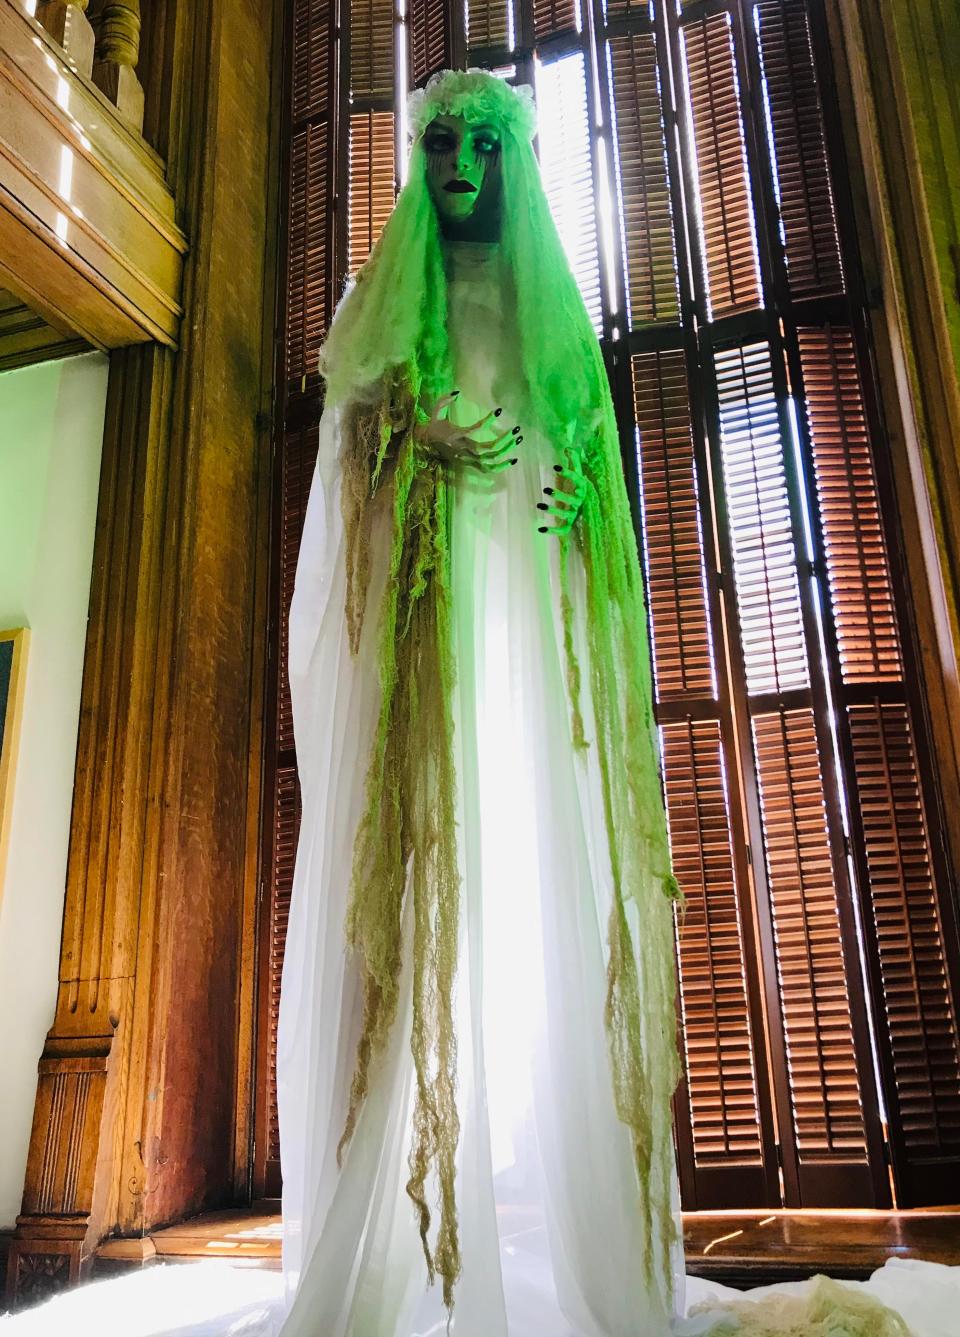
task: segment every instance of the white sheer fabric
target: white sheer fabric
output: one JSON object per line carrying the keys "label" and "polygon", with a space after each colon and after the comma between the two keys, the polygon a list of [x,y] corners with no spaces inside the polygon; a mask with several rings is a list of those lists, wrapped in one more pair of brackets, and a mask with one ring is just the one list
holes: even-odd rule
{"label": "white sheer fabric", "polygon": [[[629,1135],[614,1111],[603,1019],[610,874],[594,750],[573,752],[565,685],[556,539],[538,532],[543,487],[555,479],[556,454],[525,420],[508,274],[497,243],[449,243],[449,329],[460,396],[451,416],[466,425],[502,404],[491,438],[519,422],[518,464],[495,477],[461,469],[452,510],[452,551],[458,681],[455,710],[462,933],[457,998],[460,1137],[457,1185],[463,1264],[453,1328],[458,1337],[632,1337],[669,1331],[671,1317],[640,1280],[641,1216]],[[288,1315],[282,1337],[421,1337],[446,1330],[439,1286],[430,1290],[406,1182],[411,1133],[410,974],[403,976],[400,1009],[389,1046],[339,1171],[334,1153],[344,1122],[361,1012],[358,974],[342,943],[352,852],[379,692],[376,676],[376,615],[383,586],[389,513],[383,497],[376,521],[369,612],[358,657],[350,658],[344,621],[344,564],[337,456],[341,415],[333,408],[324,414],[290,618],[289,664],[304,809],[282,980],[277,1063]],[[583,571],[573,560],[580,661],[585,664]],[[677,1313],[683,1314],[683,1257],[673,1257]],[[591,737],[588,679],[584,677],[585,720]]]}

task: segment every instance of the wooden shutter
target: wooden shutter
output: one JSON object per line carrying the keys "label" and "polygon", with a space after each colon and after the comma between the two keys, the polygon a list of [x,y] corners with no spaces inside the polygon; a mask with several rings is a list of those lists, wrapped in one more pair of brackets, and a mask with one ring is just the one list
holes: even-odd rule
{"label": "wooden shutter", "polygon": [[333,4],[296,0],[288,17],[286,190],[283,233],[283,308],[278,352],[271,590],[271,664],[268,679],[263,840],[263,896],[259,950],[259,1029],[254,1180],[257,1193],[275,1196],[281,1190],[275,1080],[276,1035],[281,974],[300,815],[295,746],[287,669],[288,617],[306,509],[315,468],[323,392],[316,360],[345,280],[370,254],[394,205],[397,176],[394,103],[396,22],[393,5],[379,0],[351,0],[348,22],[337,32]]}
{"label": "wooden shutter", "polygon": [[352,275],[369,256],[396,202],[394,113],[386,111],[370,111],[351,115],[350,122],[349,166],[349,271]]}
{"label": "wooden shutter", "polygon": [[785,452],[769,347],[760,340],[718,349],[714,359],[717,394],[724,495],[732,550],[734,585],[745,667],[747,694],[780,693],[809,686],[806,636],[801,606],[791,509],[787,486]]}
{"label": "wooden shutter", "polygon": [[844,281],[831,178],[826,153],[822,106],[814,67],[806,5],[796,0],[769,0],[756,6],[759,48],[768,103],[775,182],[791,296],[796,299],[842,293]]}
{"label": "wooden shutter", "polygon": [[729,14],[720,13],[689,24],[682,29],[685,76],[695,150],[696,175],[695,202],[706,272],[706,305],[711,319],[759,305],[760,279],[738,80],[734,53],[732,24]]}
{"label": "wooden shutter", "polygon": [[571,267],[598,335],[603,321],[600,285],[600,264],[584,54],[576,52],[545,64],[538,70],[537,95],[543,113],[539,129],[540,161],[545,190]]}
{"label": "wooden shutter", "polygon": [[383,98],[392,105],[394,82],[394,0],[350,0],[349,51],[349,80],[352,100],[359,98]]}
{"label": "wooden shutter", "polygon": [[[577,0],[488,0],[462,10],[449,0],[413,0],[407,11],[409,84],[420,85],[438,68],[478,63],[537,86],[541,117],[538,146],[547,194],[610,371],[646,576],[658,724],[673,861],[689,906],[677,953],[685,1073],[674,1104],[684,1206],[886,1205],[889,1161],[900,1205],[955,1200],[960,1189],[960,1053],[957,1034],[957,936],[907,591],[903,585],[886,439],[879,414],[821,0],[610,0],[587,15]],[[287,608],[321,405],[314,360],[344,276],[369,254],[392,207],[395,187],[392,6],[351,0],[349,20],[335,35],[331,6],[295,0],[290,17],[288,168],[273,612],[278,664],[267,715],[275,724],[264,825],[269,907],[261,941],[262,1107],[257,1119],[258,1163],[279,1181],[272,1069],[279,974],[298,816],[282,616]],[[613,223],[609,267],[601,266],[605,170]]]}
{"label": "wooden shutter", "polygon": [[445,68],[460,68],[454,45],[454,17],[452,0],[410,0],[408,7],[408,27],[409,39],[408,62],[411,87],[422,87],[431,74]]}
{"label": "wooden shutter", "polygon": [[924,776],[909,699],[906,658],[912,648],[901,632],[879,492],[877,466],[853,332],[846,326],[800,327],[798,347],[838,659],[837,684],[852,762],[850,788],[858,818],[855,834],[861,867],[862,898],[874,975],[876,1023],[886,1079],[885,1091],[898,1188],[904,1203],[953,1201],[956,1195],[956,1170],[960,1153],[960,1056],[955,998],[951,986],[950,944],[954,937],[942,855],[931,844],[928,813],[930,778]]}
{"label": "wooden shutter", "polygon": [[515,9],[513,0],[483,0],[483,3],[471,3],[467,6],[466,21],[467,39],[471,48],[492,48],[498,50],[510,50],[511,31],[516,21]]}
{"label": "wooden shutter", "polygon": [[[729,795],[719,721],[688,719],[682,723],[662,725],[663,764],[674,869],[687,897],[686,919],[679,941],[682,1017],[693,1156],[698,1174],[736,1164],[740,1172],[733,1181],[738,1203],[753,1200],[745,1168],[761,1169],[763,1158],[761,1109],[759,1101],[752,1017],[745,966],[744,928],[731,831]],[[748,1176],[756,1185],[762,1189],[762,1178]]]}
{"label": "wooden shutter", "polygon": [[578,28],[579,7],[578,0],[533,0],[532,4],[534,35],[538,43]]}
{"label": "wooden shutter", "polygon": [[685,358],[682,348],[633,356],[634,409],[638,432],[642,491],[647,600],[651,623],[654,677],[658,701],[716,696],[716,671],[707,595],[707,583],[698,497],[698,485]]}
{"label": "wooden shutter", "polygon": [[612,39],[606,44],[613,109],[616,177],[620,204],[619,217],[627,285],[628,319],[633,326],[661,321],[679,322],[679,296],[676,254],[655,40],[652,31]]}

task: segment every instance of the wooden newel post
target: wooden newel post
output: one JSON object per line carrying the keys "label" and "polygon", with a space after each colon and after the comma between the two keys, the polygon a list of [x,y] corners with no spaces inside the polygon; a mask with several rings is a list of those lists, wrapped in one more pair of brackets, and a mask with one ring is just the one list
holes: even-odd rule
{"label": "wooden newel post", "polygon": [[64,50],[68,63],[81,74],[89,77],[93,67],[95,39],[93,29],[85,13],[89,0],[39,0],[35,13],[35,17]]}
{"label": "wooden newel post", "polygon": [[138,130],[142,129],[144,113],[144,93],[135,72],[139,54],[141,20],[139,0],[104,0],[97,8],[95,19],[96,33],[96,45],[93,73],[94,81],[114,104],[126,120]]}

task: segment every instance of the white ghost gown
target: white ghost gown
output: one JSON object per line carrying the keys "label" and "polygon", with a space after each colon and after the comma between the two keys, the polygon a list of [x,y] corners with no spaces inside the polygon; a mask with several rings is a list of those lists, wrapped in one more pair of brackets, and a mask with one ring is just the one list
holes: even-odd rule
{"label": "white ghost gown", "polygon": [[[463,1264],[452,1330],[458,1337],[637,1337],[669,1332],[671,1317],[641,1279],[642,1219],[629,1133],[615,1114],[603,1020],[610,875],[595,750],[573,752],[566,694],[556,538],[538,532],[543,487],[555,479],[556,451],[525,422],[509,277],[498,243],[445,242],[449,265],[449,331],[459,397],[450,416],[466,425],[501,404],[496,433],[521,424],[518,464],[493,477],[461,468],[454,488],[452,550],[458,683],[454,703],[462,903],[457,993],[459,1146],[457,1190]],[[353,842],[378,704],[376,626],[386,560],[389,501],[381,496],[374,522],[373,571],[361,653],[351,658],[344,618],[345,571],[337,460],[341,414],[335,407],[324,412],[290,615],[289,664],[303,807],[280,999],[277,1069],[283,1196],[283,1256],[287,1311],[281,1337],[421,1337],[446,1331],[439,1284],[430,1290],[406,1180],[413,1096],[410,971],[404,971],[396,1026],[339,1171],[335,1152],[344,1122],[361,1014],[360,974],[343,941]],[[572,585],[581,662],[585,664],[583,571],[574,557]],[[672,1257],[677,1314],[683,1314],[683,1250]],[[584,675],[584,719],[591,738],[589,683]],[[410,901],[405,910],[405,961],[409,966]]]}

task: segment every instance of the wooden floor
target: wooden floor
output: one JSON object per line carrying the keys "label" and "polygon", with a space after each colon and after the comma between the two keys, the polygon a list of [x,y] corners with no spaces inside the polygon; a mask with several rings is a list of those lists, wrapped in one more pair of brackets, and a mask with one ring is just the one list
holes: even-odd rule
{"label": "wooden floor", "polygon": [[[684,1236],[688,1271],[738,1287],[806,1277],[819,1271],[840,1278],[865,1278],[890,1256],[913,1257],[960,1266],[960,1208],[898,1212],[787,1211],[684,1214]],[[152,1234],[142,1241],[108,1240],[98,1251],[96,1272],[101,1273],[152,1261],[184,1262],[226,1257],[240,1266],[281,1268],[281,1223],[277,1201],[256,1203],[252,1208],[211,1212]]]}

